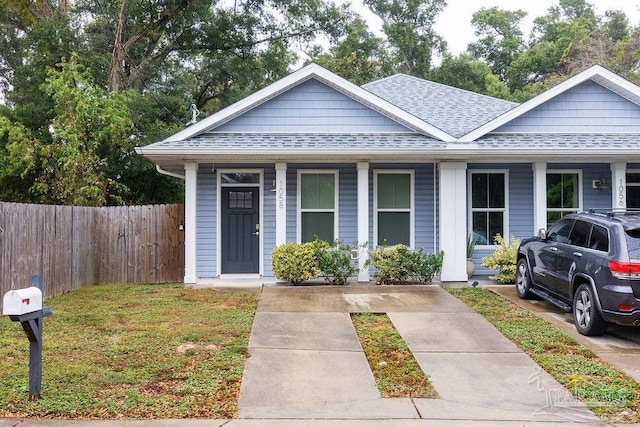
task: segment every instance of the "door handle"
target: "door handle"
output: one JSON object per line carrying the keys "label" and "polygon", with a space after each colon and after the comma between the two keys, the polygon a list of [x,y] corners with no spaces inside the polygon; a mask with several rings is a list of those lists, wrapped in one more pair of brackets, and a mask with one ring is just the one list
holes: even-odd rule
{"label": "door handle", "polygon": [[557,247],[550,247],[549,250],[553,252],[557,252],[558,251]]}
{"label": "door handle", "polygon": [[581,257],[584,255],[580,252],[573,252],[573,255],[577,257]]}
{"label": "door handle", "polygon": [[258,236],[261,234],[259,233],[261,232],[257,231],[251,234]]}

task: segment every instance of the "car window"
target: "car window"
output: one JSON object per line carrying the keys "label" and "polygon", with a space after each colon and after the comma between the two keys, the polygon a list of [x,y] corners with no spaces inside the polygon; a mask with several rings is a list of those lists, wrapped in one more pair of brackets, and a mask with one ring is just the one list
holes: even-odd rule
{"label": "car window", "polygon": [[609,239],[608,230],[604,227],[598,225],[594,225],[591,234],[589,242],[588,247],[595,250],[607,252],[609,251]]}
{"label": "car window", "polygon": [[589,236],[591,229],[591,224],[587,222],[581,220],[577,220],[574,226],[571,231],[569,239],[569,244],[582,247],[587,247]]}
{"label": "car window", "polygon": [[569,235],[571,230],[573,226],[574,220],[570,219],[566,219],[564,220],[560,220],[559,222],[552,226],[548,233],[547,238],[548,240],[561,243],[569,243]]}
{"label": "car window", "polygon": [[640,259],[640,229],[634,229],[630,230],[626,230],[626,236],[627,246],[629,254],[629,259]]}

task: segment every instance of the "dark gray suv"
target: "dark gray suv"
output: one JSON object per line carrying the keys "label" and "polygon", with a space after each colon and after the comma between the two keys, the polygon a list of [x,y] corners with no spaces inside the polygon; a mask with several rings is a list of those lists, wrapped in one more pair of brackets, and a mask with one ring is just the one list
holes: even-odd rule
{"label": "dark gray suv", "polygon": [[600,212],[590,211],[585,213],[569,214],[553,225],[548,231],[540,230],[539,236],[521,241],[517,257],[516,290],[519,297],[524,299],[539,297],[553,303],[567,312],[572,311],[576,328],[582,335],[600,335],[605,334],[609,323],[640,326],[640,212]]}

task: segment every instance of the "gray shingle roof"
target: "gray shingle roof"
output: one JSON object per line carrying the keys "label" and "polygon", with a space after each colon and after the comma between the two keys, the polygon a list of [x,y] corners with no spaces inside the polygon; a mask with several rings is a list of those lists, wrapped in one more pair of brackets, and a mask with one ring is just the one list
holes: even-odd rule
{"label": "gray shingle roof", "polygon": [[568,149],[572,148],[581,149],[598,148],[627,149],[640,148],[640,134],[489,134],[476,141],[479,148],[486,149],[490,149],[494,148],[503,149],[534,148],[561,148]]}
{"label": "gray shingle roof", "polygon": [[381,134],[313,134],[304,133],[284,134],[232,133],[220,133],[210,132],[201,134],[183,141],[162,141],[148,146],[148,148],[165,148],[169,149],[182,148],[240,149],[265,149],[281,150],[306,148],[315,149],[363,149],[382,148],[386,149],[441,148],[446,147],[446,143],[436,139],[413,133]]}
{"label": "gray shingle roof", "polygon": [[433,82],[402,74],[396,75],[372,82],[362,86],[366,90],[456,137],[460,137],[517,106],[519,104]]}

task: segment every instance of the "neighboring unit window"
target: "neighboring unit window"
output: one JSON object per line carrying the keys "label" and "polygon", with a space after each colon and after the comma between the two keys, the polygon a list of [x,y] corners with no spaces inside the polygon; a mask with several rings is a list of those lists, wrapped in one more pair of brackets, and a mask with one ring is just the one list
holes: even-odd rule
{"label": "neighboring unit window", "polygon": [[476,239],[478,245],[493,245],[495,241],[495,236],[499,234],[507,239],[505,230],[506,200],[506,182],[505,173],[500,172],[496,173],[475,172],[471,174],[471,218],[473,234]]}
{"label": "neighboring unit window", "polygon": [[626,178],[626,198],[627,208],[636,209],[640,208],[640,172],[635,172],[633,173],[627,173]]}
{"label": "neighboring unit window", "polygon": [[548,226],[556,222],[565,215],[571,213],[575,213],[580,211],[579,200],[579,173],[547,173],[547,222]]}
{"label": "neighboring unit window", "polygon": [[413,174],[408,172],[378,172],[376,175],[376,210],[377,232],[377,245],[388,245],[403,244],[410,247],[412,246],[411,229],[413,202],[412,188]]}
{"label": "neighboring unit window", "polygon": [[308,242],[313,241],[317,237],[328,242],[333,242],[335,238],[336,202],[336,180],[337,174],[333,172],[329,173],[310,173],[304,172],[300,174],[300,206],[301,242]]}

